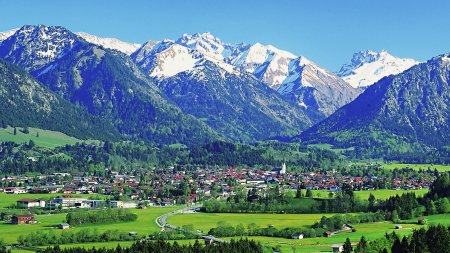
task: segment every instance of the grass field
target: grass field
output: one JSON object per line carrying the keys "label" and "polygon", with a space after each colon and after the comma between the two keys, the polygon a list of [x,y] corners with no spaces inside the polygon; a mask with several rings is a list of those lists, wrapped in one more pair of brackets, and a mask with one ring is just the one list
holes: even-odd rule
{"label": "grass field", "polygon": [[[369,198],[370,194],[372,194],[378,199],[383,199],[381,200],[387,199],[392,196],[399,195],[403,195],[401,194],[409,192],[413,192],[418,196],[422,196],[428,192],[428,189],[410,190],[397,190],[379,189],[381,190],[361,191],[354,191],[355,196],[361,200],[366,200]],[[311,190],[312,194],[313,194],[313,198],[329,198],[329,195],[330,191],[326,190]],[[294,197],[296,192],[294,189],[293,191],[289,192],[290,196]],[[303,196],[307,195],[306,194],[306,190],[302,190]]]}
{"label": "grass field", "polygon": [[211,228],[216,227],[219,222],[225,222],[228,224],[235,226],[241,224],[245,226],[249,224],[254,223],[261,227],[267,227],[268,225],[272,225],[277,228],[292,227],[297,227],[308,226],[320,220],[322,216],[331,216],[334,214],[247,214],[225,213],[195,213],[191,214],[180,214],[168,217],[168,222],[174,225],[181,226],[184,224],[190,224],[194,225],[194,229],[199,229],[207,233]]}
{"label": "grass field", "polygon": [[[5,129],[0,127],[0,142],[10,141],[18,143],[27,143],[31,140],[33,140],[37,146],[49,148],[54,148],[59,146],[63,146],[67,144],[74,144],[77,142],[82,142],[84,141],[67,135],[60,132],[53,131],[34,128],[29,128],[29,134],[24,134],[21,127],[17,127],[16,135],[13,134],[13,127],[9,127]],[[37,137],[37,133],[39,133],[39,137]],[[87,142],[92,142],[91,140]]]}
{"label": "grass field", "polygon": [[429,168],[432,170],[436,169],[440,172],[446,172],[450,171],[450,165],[443,165],[423,164],[404,164],[396,163],[393,163],[389,164],[383,164],[382,168],[383,167],[385,169],[391,170],[395,169],[410,168],[417,170],[421,169],[426,170]]}
{"label": "grass field", "polygon": [[[159,227],[155,224],[155,218],[163,214],[180,208],[178,207],[156,208],[138,209],[132,209],[131,212],[138,214],[138,220],[131,222],[108,224],[104,224],[85,226],[72,228],[72,230],[76,230],[88,228],[91,229],[95,229],[99,232],[116,229],[120,231],[127,232],[134,231],[141,235],[147,235],[159,231]],[[55,214],[51,215],[41,215],[36,217],[38,224],[28,225],[15,225],[7,223],[0,223],[0,234],[5,243],[16,243],[19,236],[28,234],[35,231],[44,231],[53,230],[59,232],[63,230],[55,229],[55,225],[65,221],[66,214]]]}
{"label": "grass field", "polygon": [[[372,240],[381,237],[386,233],[390,233],[394,231],[401,236],[409,234],[422,226],[417,225],[417,219],[412,219],[404,222],[402,229],[395,229],[393,222],[383,222],[359,224],[354,225],[356,232],[349,231],[337,234],[329,238],[320,237],[314,238],[307,238],[299,240],[269,237],[248,237],[252,239],[259,241],[265,246],[271,247],[275,246],[279,246],[283,252],[312,252],[329,251],[332,244],[343,243],[347,237],[354,243],[358,242],[363,234],[368,240]],[[193,224],[195,229],[199,229],[207,232],[211,227],[216,227],[218,222],[224,222],[235,226],[239,224],[247,225],[251,223],[255,223],[261,227],[265,227],[268,225],[273,225],[278,228],[289,227],[308,226],[319,220],[324,214],[224,214],[214,214],[199,213],[195,214],[179,214],[168,218],[169,223],[180,226],[184,224]],[[434,215],[427,217],[429,224],[439,224],[450,225],[450,214]],[[224,238],[228,240],[232,238]]]}
{"label": "grass field", "polygon": [[410,190],[394,190],[380,189],[382,190],[362,191],[354,191],[355,197],[356,197],[362,200],[366,200],[369,198],[370,194],[374,195],[376,199],[387,199],[392,196],[399,195],[399,196],[405,193],[410,192],[414,192],[416,196],[417,197],[425,195],[428,191],[428,189]]}
{"label": "grass field", "polygon": [[337,153],[341,153],[348,150],[354,150],[354,147],[346,148],[347,149],[339,148],[334,148],[333,145],[329,144],[309,144],[308,147],[320,149],[324,149],[333,151]]}
{"label": "grass field", "polygon": [[276,246],[280,247],[283,253],[290,252],[310,252],[331,251],[331,244],[343,244],[347,237],[354,243],[358,242],[363,234],[369,241],[383,236],[386,232],[390,233],[395,230],[398,235],[404,235],[412,233],[413,229],[419,227],[419,225],[411,224],[404,224],[403,229],[397,230],[394,229],[394,224],[387,222],[359,224],[353,226],[358,230],[355,232],[349,231],[334,235],[329,238],[322,237],[310,238],[299,240],[269,237],[248,237],[249,239],[253,239],[260,242],[263,246],[267,246],[271,247]]}

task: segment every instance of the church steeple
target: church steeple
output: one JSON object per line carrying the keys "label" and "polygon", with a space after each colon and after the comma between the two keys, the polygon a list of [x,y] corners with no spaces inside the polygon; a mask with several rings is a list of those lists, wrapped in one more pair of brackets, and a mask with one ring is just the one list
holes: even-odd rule
{"label": "church steeple", "polygon": [[285,162],[282,163],[282,167],[280,173],[281,174],[285,174],[286,172],[286,166]]}

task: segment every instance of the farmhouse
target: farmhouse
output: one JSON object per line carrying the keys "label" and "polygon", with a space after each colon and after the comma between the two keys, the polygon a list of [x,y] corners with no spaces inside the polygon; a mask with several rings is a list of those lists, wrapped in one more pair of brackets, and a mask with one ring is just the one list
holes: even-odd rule
{"label": "farmhouse", "polygon": [[35,219],[35,215],[31,214],[24,214],[20,215],[14,215],[11,219],[11,223],[14,224],[32,224],[36,223]]}
{"label": "farmhouse", "polygon": [[294,234],[290,237],[293,239],[303,239],[304,237],[304,235],[302,234]]}
{"label": "farmhouse", "polygon": [[331,237],[332,233],[333,232],[327,231],[323,233],[323,236],[326,237]]}
{"label": "farmhouse", "polygon": [[27,193],[26,189],[25,188],[17,187],[8,187],[4,189],[4,193],[9,194],[22,194]]}
{"label": "farmhouse", "polygon": [[69,229],[70,227],[71,226],[67,223],[62,223],[58,225],[58,228],[61,229],[66,230],[64,229]]}

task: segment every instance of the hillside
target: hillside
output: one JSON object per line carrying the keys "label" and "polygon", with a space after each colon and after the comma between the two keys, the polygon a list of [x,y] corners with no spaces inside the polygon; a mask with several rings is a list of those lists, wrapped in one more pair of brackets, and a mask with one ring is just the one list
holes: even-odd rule
{"label": "hillside", "polygon": [[116,140],[120,138],[118,133],[111,124],[100,118],[91,115],[84,110],[73,105],[58,96],[43,86],[21,68],[3,60],[0,60],[0,122],[2,127],[9,126],[35,127],[45,129],[63,132],[69,135],[82,139]]}
{"label": "hillside", "polygon": [[200,68],[192,71],[180,73],[173,77],[160,80],[159,85],[169,98],[173,100],[185,112],[205,120],[204,122],[219,132],[224,133],[231,139],[241,142],[250,142],[256,140],[262,140],[279,136],[293,136],[312,124],[302,109],[293,103],[291,104],[283,100],[279,94],[249,74],[239,74],[230,73],[210,62],[206,62]]}
{"label": "hillside", "polygon": [[[28,143],[31,139],[35,144],[36,146],[41,147],[49,148],[53,148],[66,145],[72,145],[78,143],[84,142],[86,141],[72,137],[60,132],[47,130],[36,128],[28,128],[29,132],[28,135],[22,131],[24,127],[16,127],[16,134],[14,134],[14,127],[8,127],[6,128],[0,128],[0,142],[9,142],[9,141],[21,144],[22,143]],[[92,142],[96,142],[88,140],[87,142],[91,143]]]}

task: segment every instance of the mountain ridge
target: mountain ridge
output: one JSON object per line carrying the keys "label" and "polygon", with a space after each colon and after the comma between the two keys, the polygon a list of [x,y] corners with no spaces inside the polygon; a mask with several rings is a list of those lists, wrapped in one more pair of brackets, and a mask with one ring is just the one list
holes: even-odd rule
{"label": "mountain ridge", "polygon": [[342,147],[347,147],[355,146],[361,148],[383,147],[383,152],[391,152],[395,150],[403,152],[410,151],[422,151],[448,144],[450,140],[449,131],[449,124],[450,108],[447,104],[450,100],[450,58],[448,53],[433,58],[423,63],[414,66],[402,73],[386,77],[369,87],[356,99],[338,110],[331,116],[302,133],[299,138],[304,141],[310,143],[326,142]]}

